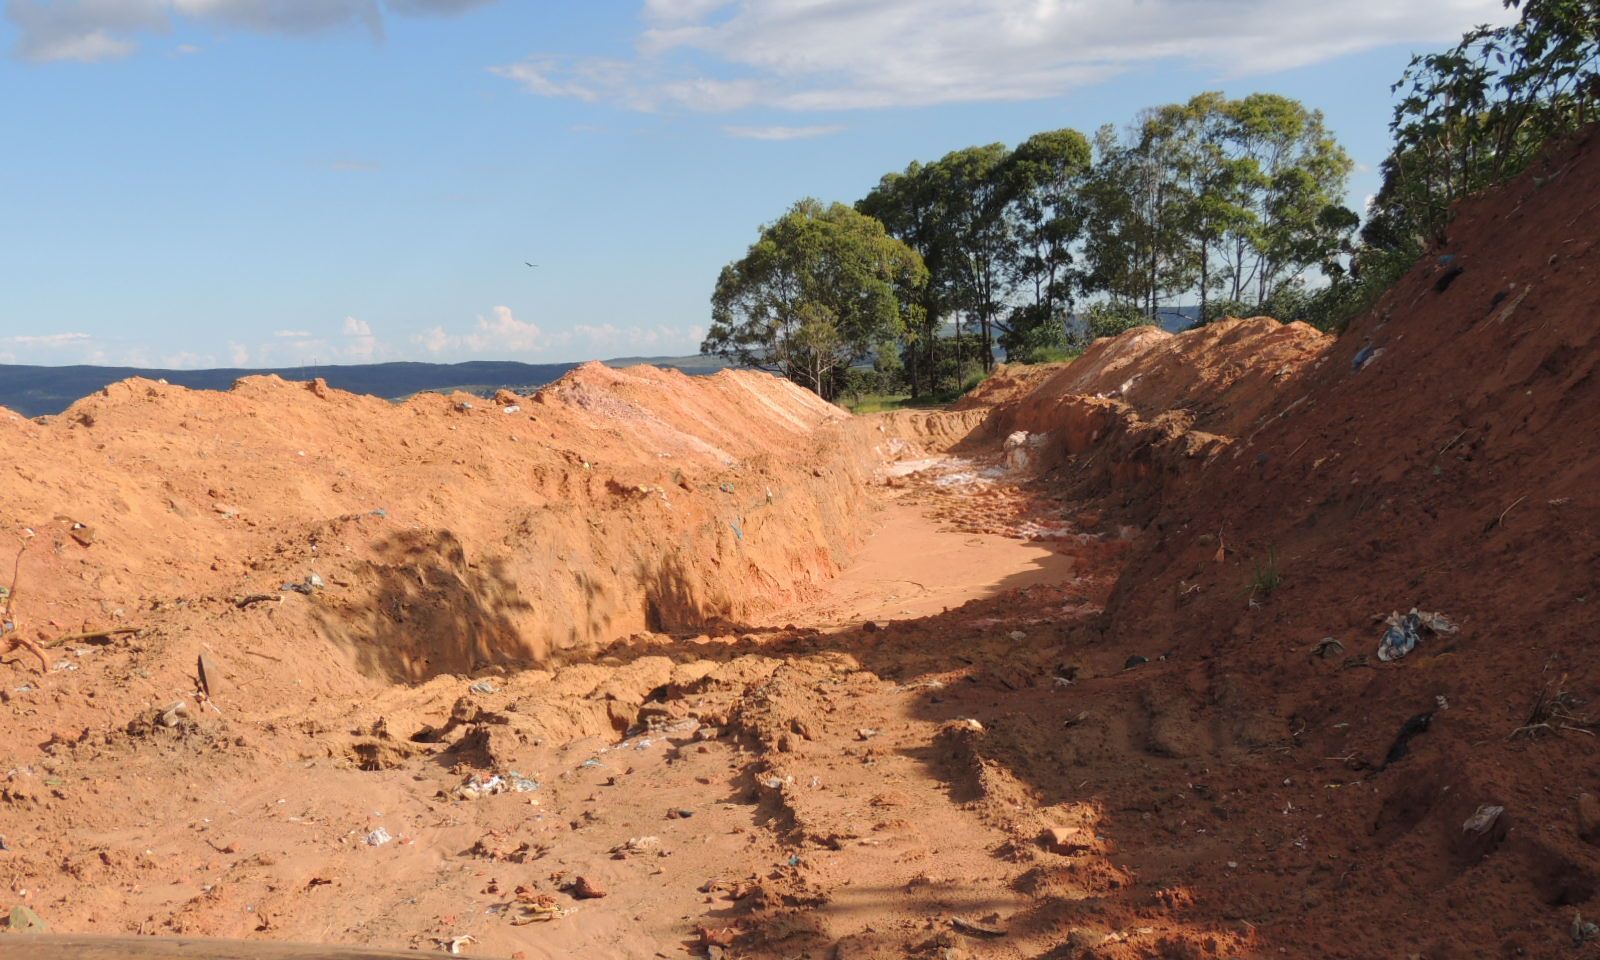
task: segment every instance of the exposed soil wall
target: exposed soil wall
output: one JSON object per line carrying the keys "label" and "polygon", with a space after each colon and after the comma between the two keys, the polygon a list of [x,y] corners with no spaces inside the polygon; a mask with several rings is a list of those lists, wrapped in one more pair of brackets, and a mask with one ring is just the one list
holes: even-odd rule
{"label": "exposed soil wall", "polygon": [[[122,382],[49,420],[0,419],[7,469],[0,476],[0,513],[7,531],[33,530],[19,593],[19,612],[46,635],[125,624],[169,625],[172,643],[270,646],[376,678],[413,681],[499,662],[544,660],[636,632],[728,620],[798,597],[833,574],[859,536],[862,488],[881,437],[846,428],[847,415],[796,386],[765,375],[732,371],[701,379],[646,367],[619,371],[591,364],[529,397],[419,396],[401,405],[271,378],[248,378],[226,393],[197,392],[147,381]],[[314,575],[323,583],[306,596],[282,589]],[[201,609],[210,620],[200,636],[184,622]]]}

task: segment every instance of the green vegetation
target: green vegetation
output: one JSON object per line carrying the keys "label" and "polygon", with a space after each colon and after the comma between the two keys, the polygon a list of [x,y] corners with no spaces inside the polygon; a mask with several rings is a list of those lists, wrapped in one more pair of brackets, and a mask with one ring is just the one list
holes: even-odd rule
{"label": "green vegetation", "polygon": [[[1325,131],[1321,115],[1288,98],[1259,94],[1236,101],[1206,93],[1190,101],[1146,111],[1124,132],[1107,125],[1092,140],[1068,128],[1038,133],[1012,149],[1000,143],[964,148],[885,176],[854,208],[805,200],[765,228],[743,259],[725,267],[713,298],[713,322],[701,352],[785,374],[825,397],[876,394],[922,399],[946,395],[993,367],[998,347],[1014,363],[1068,356],[1089,340],[1151,321],[1184,297],[1204,303],[1216,292],[1257,304],[1304,285],[1307,273],[1336,259],[1356,225],[1355,215],[1338,206],[1352,162]],[[885,390],[862,389],[848,382],[865,362],[884,379]]]}
{"label": "green vegetation", "polygon": [[1507,8],[1520,8],[1519,22],[1500,28],[1481,27],[1469,32],[1451,50],[1416,57],[1394,88],[1399,97],[1390,126],[1395,145],[1383,165],[1384,178],[1351,261],[1348,280],[1335,283],[1341,321],[1368,305],[1430,247],[1442,242],[1456,201],[1526,170],[1549,140],[1569,135],[1596,119],[1600,100],[1600,3],[1590,0],[1504,0]]}
{"label": "green vegetation", "polygon": [[845,371],[860,357],[879,355],[879,370],[893,369],[897,361],[895,347],[906,328],[915,323],[916,304],[928,276],[920,256],[886,233],[882,223],[841,204],[826,206],[809,198],[796,204],[786,215],[767,227],[743,259],[724,268],[714,291],[712,322],[701,351],[781,374],[829,399],[836,395]]}
{"label": "green vegetation", "polygon": [[1252,597],[1268,598],[1281,584],[1283,579],[1275,549],[1269,548],[1267,559],[1257,562],[1251,579],[1246,588],[1247,594]]}
{"label": "green vegetation", "polygon": [[[1340,331],[1442,238],[1456,200],[1526,168],[1546,142],[1595,119],[1600,100],[1600,3],[1595,0],[1505,0],[1522,13],[1514,26],[1474,29],[1453,50],[1416,57],[1395,87],[1394,146],[1365,225],[1341,203],[1353,162],[1326,128],[1321,113],[1280,95],[1254,94],[1233,100],[1214,92],[1143,111],[1124,129],[1104,125],[1092,139],[1069,129],[1041,132],[1012,149],[1002,144],[969,147],[887,174],[854,208],[804,201],[766,229],[744,259],[725,268],[713,300],[713,325],[701,352],[782,372],[824,396],[928,399],[948,395],[995,364],[997,347],[1012,361],[1028,362],[1069,355],[1088,341],[1159,320],[1181,304],[1198,305],[1202,324],[1225,316],[1264,314]],[[879,380],[870,388],[850,382],[868,362]]]}

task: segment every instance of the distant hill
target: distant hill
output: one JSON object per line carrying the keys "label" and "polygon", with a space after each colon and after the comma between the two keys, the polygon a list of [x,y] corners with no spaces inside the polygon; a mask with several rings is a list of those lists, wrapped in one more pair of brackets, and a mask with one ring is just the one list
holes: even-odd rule
{"label": "distant hill", "polygon": [[[58,366],[0,365],[0,405],[29,417],[60,413],[75,401],[117,381],[133,377],[162,380],[193,389],[226,390],[240,377],[273,374],[292,380],[309,380],[320,376],[333,388],[396,400],[419,392],[461,389],[476,392],[501,388],[533,388],[552,382],[581,364],[577,363],[532,364],[504,361],[474,361],[455,364],[404,362],[357,365],[325,365],[267,369],[230,368],[199,370],[176,370],[91,366]],[[710,374],[728,365],[715,357],[682,357],[630,358],[602,361],[613,367],[645,363],[679,369],[691,374]]]}

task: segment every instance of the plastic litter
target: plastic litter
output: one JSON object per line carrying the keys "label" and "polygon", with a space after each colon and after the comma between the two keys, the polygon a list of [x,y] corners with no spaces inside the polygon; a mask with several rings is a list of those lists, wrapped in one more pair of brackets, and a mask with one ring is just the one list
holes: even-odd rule
{"label": "plastic litter", "polygon": [[1582,919],[1581,914],[1575,912],[1573,921],[1570,930],[1571,936],[1575,946],[1581,946],[1600,937],[1600,925]]}
{"label": "plastic litter", "polygon": [[325,588],[324,580],[317,573],[311,573],[304,581],[293,583],[284,583],[280,590],[296,592],[308,596]]}
{"label": "plastic litter", "polygon": [[49,933],[49,925],[37,913],[27,906],[19,905],[12,908],[9,914],[9,933],[37,934]]}
{"label": "plastic litter", "polygon": [[470,692],[482,695],[495,694],[499,688],[491,681],[486,679],[477,681],[470,685],[469,690]]}
{"label": "plastic litter", "polygon": [[393,838],[384,827],[379,827],[366,835],[365,840],[366,844],[370,846],[380,846],[392,841]]}
{"label": "plastic litter", "polygon": [[1414,607],[1406,614],[1393,613],[1386,619],[1387,629],[1380,641],[1378,652],[1379,659],[1386,662],[1400,659],[1413,650],[1421,638],[1421,629],[1437,635],[1455,634],[1460,628],[1444,615],[1439,613],[1421,611]]}
{"label": "plastic litter", "polygon": [[1359,371],[1380,357],[1385,349],[1381,347],[1376,347],[1372,344],[1368,344],[1359,351],[1352,360],[1352,371]]}
{"label": "plastic litter", "polygon": [[513,770],[502,774],[495,774],[486,778],[479,774],[473,773],[462,783],[453,788],[449,794],[452,799],[469,801],[504,793],[529,793],[540,789],[540,783]]}

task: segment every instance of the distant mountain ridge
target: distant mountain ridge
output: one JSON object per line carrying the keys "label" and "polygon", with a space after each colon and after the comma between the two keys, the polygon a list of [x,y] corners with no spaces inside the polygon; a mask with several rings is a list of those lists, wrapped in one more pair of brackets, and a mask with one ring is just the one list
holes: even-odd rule
{"label": "distant mountain ridge", "polygon": [[[267,369],[227,368],[197,370],[171,370],[128,367],[0,365],[0,405],[28,417],[58,414],[77,400],[121,380],[137,377],[163,381],[193,389],[226,390],[239,378],[256,375],[275,375],[295,381],[322,378],[335,389],[396,400],[420,392],[457,388],[471,391],[543,386],[582,365],[578,362],[535,364],[507,361],[472,361],[453,364],[404,362],[352,365],[313,365]],[[715,357],[681,357],[627,358],[601,361],[611,366],[628,366],[643,363],[674,368],[695,375],[711,374],[728,365]]]}

